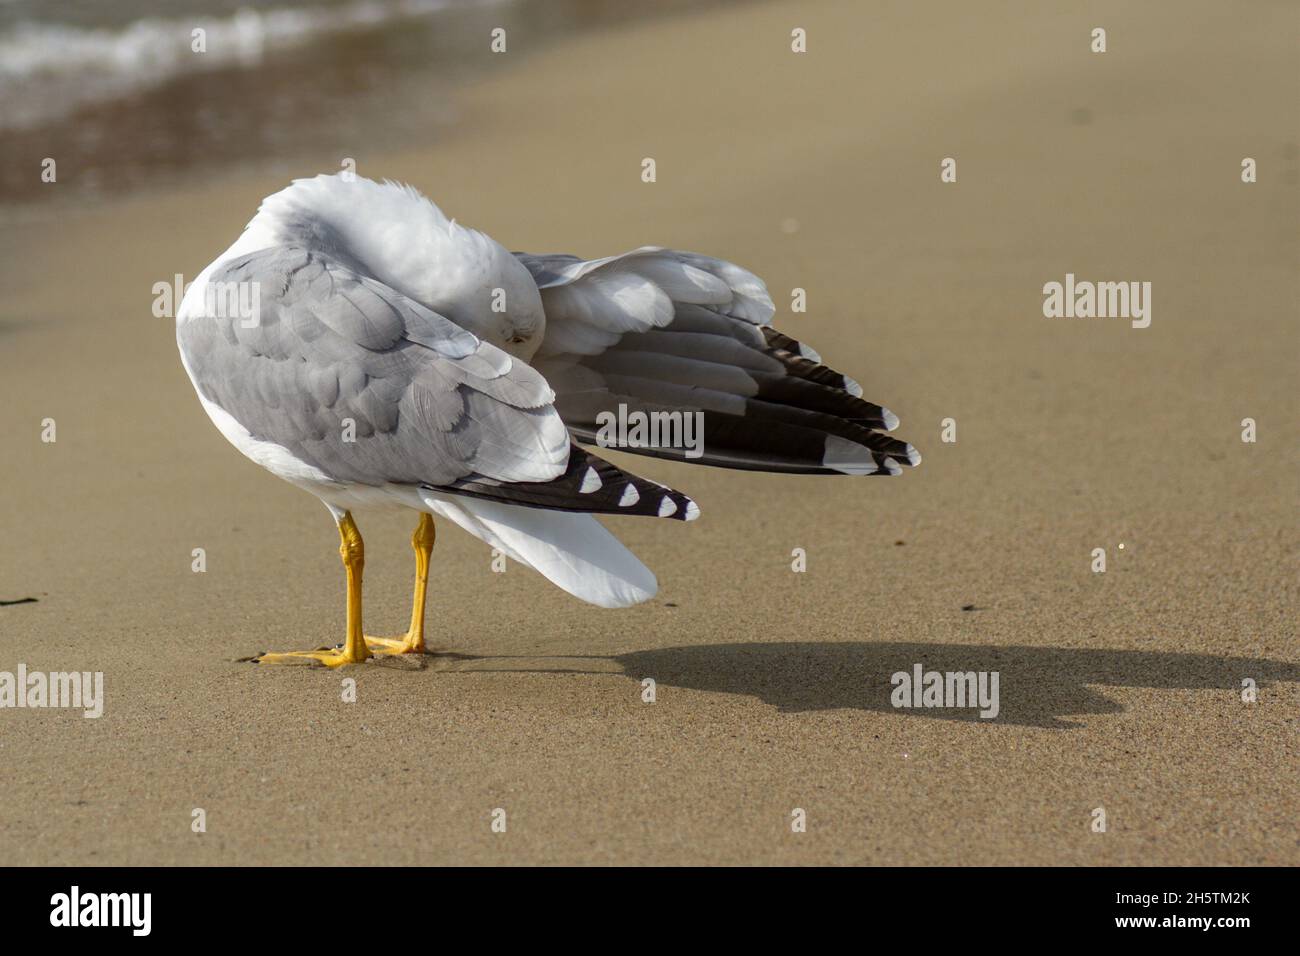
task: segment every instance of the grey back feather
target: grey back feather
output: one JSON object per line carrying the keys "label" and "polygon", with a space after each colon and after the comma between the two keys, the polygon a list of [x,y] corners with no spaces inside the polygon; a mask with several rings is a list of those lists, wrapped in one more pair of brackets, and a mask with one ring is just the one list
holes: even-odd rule
{"label": "grey back feather", "polygon": [[226,411],[257,439],[278,444],[335,480],[373,485],[396,483],[445,485],[478,475],[498,481],[548,481],[564,473],[570,447],[567,433],[551,403],[554,395],[540,373],[446,319],[334,257],[296,247],[278,247],[238,257],[214,270],[208,283],[252,283],[257,290],[260,308],[256,323],[236,315],[185,315],[177,326],[178,342],[201,395]]}

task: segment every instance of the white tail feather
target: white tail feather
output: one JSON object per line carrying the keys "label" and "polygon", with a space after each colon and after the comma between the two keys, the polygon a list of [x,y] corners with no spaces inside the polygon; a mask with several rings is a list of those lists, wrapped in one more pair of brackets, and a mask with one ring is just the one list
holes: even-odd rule
{"label": "white tail feather", "polygon": [[421,498],[431,510],[451,520],[512,559],[533,569],[567,592],[591,604],[610,608],[625,607],[646,601],[657,593],[656,576],[590,514],[544,510],[422,490]]}

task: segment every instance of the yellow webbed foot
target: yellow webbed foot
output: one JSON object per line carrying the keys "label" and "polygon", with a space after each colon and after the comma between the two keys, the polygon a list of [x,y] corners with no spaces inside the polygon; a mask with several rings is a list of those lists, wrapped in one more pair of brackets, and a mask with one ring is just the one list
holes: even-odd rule
{"label": "yellow webbed foot", "polygon": [[391,655],[408,654],[426,654],[426,648],[422,635],[413,636],[409,634],[400,637],[390,638],[365,636],[365,642],[368,649],[375,654]]}
{"label": "yellow webbed foot", "polygon": [[306,662],[312,664],[322,664],[327,667],[334,668],[349,664],[361,663],[373,655],[364,647],[361,653],[351,652],[345,645],[333,648],[324,648],[311,651],[267,652],[252,659],[256,663],[295,663]]}

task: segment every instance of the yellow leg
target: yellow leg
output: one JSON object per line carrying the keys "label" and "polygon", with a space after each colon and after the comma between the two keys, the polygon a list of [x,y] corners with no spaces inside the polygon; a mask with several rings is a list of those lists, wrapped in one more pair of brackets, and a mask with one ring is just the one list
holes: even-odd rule
{"label": "yellow leg", "polygon": [[425,654],[424,627],[426,596],[430,557],[435,541],[435,528],[431,515],[422,512],[419,523],[412,535],[411,541],[416,560],[416,572],[410,625],[406,635],[398,638],[365,637],[366,645],[377,654]]}
{"label": "yellow leg", "polygon": [[340,551],[346,574],[347,598],[347,632],[344,645],[340,648],[264,654],[255,659],[259,663],[271,663],[292,662],[307,659],[332,667],[363,662],[371,656],[364,637],[362,622],[362,580],[364,564],[364,550],[362,538],[349,512],[344,512],[338,523],[341,538]]}

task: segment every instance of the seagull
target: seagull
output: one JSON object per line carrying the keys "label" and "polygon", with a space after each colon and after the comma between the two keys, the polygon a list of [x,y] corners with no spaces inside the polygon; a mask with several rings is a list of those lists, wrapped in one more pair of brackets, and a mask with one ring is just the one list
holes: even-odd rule
{"label": "seagull", "polygon": [[[312,650],[261,654],[258,663],[310,662],[338,668],[385,654],[424,654],[425,603],[436,516],[444,518],[583,601],[609,609],[642,603],[657,592],[656,576],[593,516],[636,515],[691,521],[701,513],[691,497],[615,466],[578,444],[598,445],[609,415],[698,415],[705,440],[693,450],[668,443],[629,443],[626,451],[721,467],[805,474],[895,475],[921,461],[914,447],[889,435],[899,421],[889,410],[864,400],[857,382],[823,365],[816,351],[770,327],[775,308],[762,280],[734,264],[699,254],[649,246],[602,259],[512,253],[485,234],[457,223],[411,186],[344,173],[301,179],[265,199],[240,237],[189,285],[175,319],[179,353],[203,408],[222,435],[253,462],[321,499],[337,524],[346,583],[346,630],[343,644]],[[387,639],[364,634],[362,616],[363,541],[352,511],[378,508],[414,511],[416,575],[408,633]]]}

